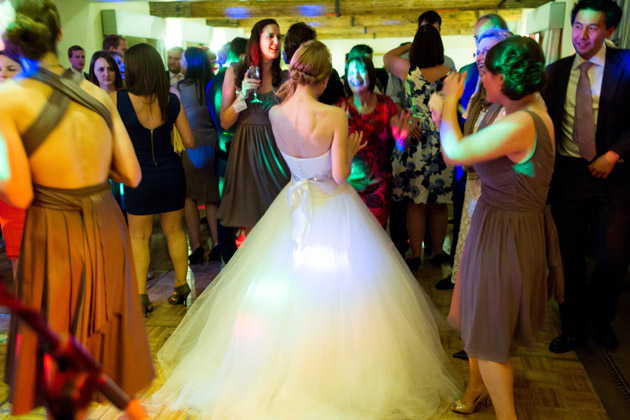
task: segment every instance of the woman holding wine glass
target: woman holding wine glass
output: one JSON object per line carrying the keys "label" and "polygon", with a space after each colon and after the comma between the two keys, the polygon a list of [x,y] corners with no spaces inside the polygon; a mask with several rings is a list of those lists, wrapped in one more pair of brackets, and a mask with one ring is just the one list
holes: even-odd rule
{"label": "woman holding wine glass", "polygon": [[277,22],[272,19],[265,19],[256,23],[252,29],[244,61],[227,68],[223,85],[220,118],[222,127],[227,130],[236,124],[235,131],[227,164],[222,200],[217,214],[223,226],[244,228],[246,233],[254,226],[289,179],[290,173],[285,161],[276,145],[268,114],[271,107],[279,102],[275,95],[275,90],[283,81],[280,66],[280,31]]}

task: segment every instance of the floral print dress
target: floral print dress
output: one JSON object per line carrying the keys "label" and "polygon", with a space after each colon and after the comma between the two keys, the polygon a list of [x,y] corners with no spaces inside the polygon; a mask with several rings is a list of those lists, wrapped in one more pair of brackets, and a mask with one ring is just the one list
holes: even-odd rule
{"label": "floral print dress", "polygon": [[348,117],[350,133],[363,132],[363,141],[367,141],[367,146],[358,152],[353,159],[351,172],[348,181],[355,189],[382,226],[386,226],[392,194],[392,171],[388,148],[388,140],[390,136],[389,119],[398,112],[395,103],[387,96],[377,94],[377,103],[374,111],[368,114],[362,114],[354,107],[349,104],[353,97],[341,99],[338,104],[346,113]]}
{"label": "floral print dress", "polygon": [[420,141],[412,139],[408,147],[395,147],[392,158],[393,178],[393,199],[397,201],[409,199],[418,204],[434,203],[445,204],[452,202],[452,190],[451,186],[455,167],[445,164],[441,151],[439,132],[432,120],[428,104],[431,94],[442,90],[443,82],[447,75],[433,82],[428,82],[422,74],[419,68],[415,68],[410,71],[405,83],[405,110],[411,110],[419,120],[422,136]]}

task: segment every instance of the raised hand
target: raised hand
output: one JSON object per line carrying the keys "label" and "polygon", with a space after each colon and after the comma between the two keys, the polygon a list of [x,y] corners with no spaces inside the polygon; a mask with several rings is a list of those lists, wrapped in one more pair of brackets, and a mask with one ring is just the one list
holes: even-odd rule
{"label": "raised hand", "polygon": [[348,138],[348,155],[349,161],[352,161],[352,158],[362,149],[367,146],[367,141],[362,143],[363,137],[363,132],[355,132],[350,134]]}
{"label": "raised hand", "polygon": [[406,112],[403,111],[400,116],[391,122],[391,128],[397,149],[401,151],[409,147],[411,138],[419,140],[421,137],[421,131],[418,124],[419,120],[413,116],[410,111]]}
{"label": "raised hand", "polygon": [[467,72],[461,73],[455,72],[451,72],[447,77],[444,82],[442,91],[445,99],[454,96],[457,101],[462,97],[464,91],[466,76]]}

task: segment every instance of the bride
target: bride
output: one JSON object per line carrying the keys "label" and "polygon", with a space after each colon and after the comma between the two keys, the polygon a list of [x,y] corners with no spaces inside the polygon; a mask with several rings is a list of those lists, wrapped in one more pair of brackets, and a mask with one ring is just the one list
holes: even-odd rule
{"label": "bride", "polygon": [[455,379],[439,339],[436,317],[440,317],[373,215],[347,181],[353,156],[362,148],[360,136],[348,136],[347,117],[341,109],[317,103],[332,70],[330,53],[324,44],[311,40],[296,52],[290,63],[290,78],[277,93],[285,100],[269,112],[277,143],[292,172],[292,181],[284,188],[225,269],[200,296],[157,356],[167,379],[164,385],[153,397],[154,401],[210,419],[320,420],[425,419],[439,413],[461,394],[459,381]]}

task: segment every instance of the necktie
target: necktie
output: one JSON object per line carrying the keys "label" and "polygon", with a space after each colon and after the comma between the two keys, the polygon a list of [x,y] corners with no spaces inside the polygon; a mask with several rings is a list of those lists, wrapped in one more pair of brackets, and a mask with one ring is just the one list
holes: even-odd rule
{"label": "necktie", "polygon": [[595,127],[590,79],[587,72],[594,63],[588,62],[584,62],[579,66],[580,70],[580,74],[577,86],[576,97],[576,103],[574,116],[573,139],[578,143],[580,155],[589,162],[597,156],[595,138]]}

